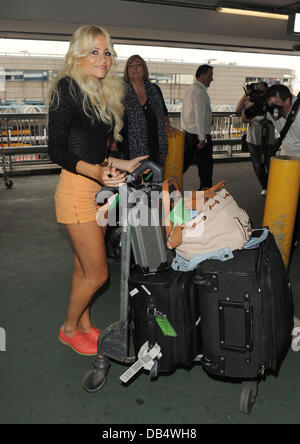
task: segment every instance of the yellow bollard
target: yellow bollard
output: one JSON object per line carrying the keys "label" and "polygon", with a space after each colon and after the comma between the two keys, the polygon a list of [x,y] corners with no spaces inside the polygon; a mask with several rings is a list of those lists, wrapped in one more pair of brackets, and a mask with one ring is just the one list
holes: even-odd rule
{"label": "yellow bollard", "polygon": [[280,156],[271,158],[271,164],[270,168],[268,185],[263,225],[269,227],[275,238],[282,255],[286,267],[288,269],[290,257],[297,209],[299,197],[300,183],[300,159],[287,156]]}
{"label": "yellow bollard", "polygon": [[184,151],[184,147],[185,133],[182,131],[174,137],[169,136],[167,137],[168,141],[168,153],[165,161],[164,172],[164,178],[166,179],[172,177],[174,177],[178,183],[180,189],[182,190],[183,173]]}

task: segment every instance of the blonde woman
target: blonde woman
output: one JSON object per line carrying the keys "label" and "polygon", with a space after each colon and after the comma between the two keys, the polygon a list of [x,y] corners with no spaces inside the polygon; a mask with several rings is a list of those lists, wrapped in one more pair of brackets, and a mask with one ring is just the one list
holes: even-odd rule
{"label": "blonde woman", "polygon": [[82,355],[95,355],[97,351],[97,340],[101,332],[91,324],[89,305],[94,294],[108,279],[108,270],[104,238],[104,229],[99,226],[96,221],[97,206],[95,200],[95,196],[102,186],[117,186],[125,181],[125,171],[132,172],[146,156],[127,161],[109,157],[109,139],[121,140],[120,131],[122,127],[123,107],[121,103],[124,95],[122,81],[115,73],[115,54],[108,33],[102,28],[93,25],[80,27],[73,35],[62,72],[55,80],[50,91],[49,108],[49,153],[52,160],[62,166],[62,170],[55,194],[56,215],[58,223],[65,224],[74,247],[74,267],[70,299],[66,319],[59,331],[60,341]]}

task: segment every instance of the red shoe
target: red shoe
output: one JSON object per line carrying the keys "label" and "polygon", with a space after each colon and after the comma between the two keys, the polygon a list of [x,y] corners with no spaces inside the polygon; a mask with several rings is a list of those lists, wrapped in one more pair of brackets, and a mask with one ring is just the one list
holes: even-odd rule
{"label": "red shoe", "polygon": [[99,336],[100,336],[103,331],[104,330],[100,330],[95,327],[92,327],[89,333],[88,334],[89,338],[94,342],[96,342],[96,344],[97,344]]}
{"label": "red shoe", "polygon": [[70,338],[63,333],[62,328],[59,331],[59,340],[65,345],[69,346],[77,353],[81,355],[90,356],[97,355],[97,345],[94,341],[90,339],[89,335],[81,333],[79,330]]}

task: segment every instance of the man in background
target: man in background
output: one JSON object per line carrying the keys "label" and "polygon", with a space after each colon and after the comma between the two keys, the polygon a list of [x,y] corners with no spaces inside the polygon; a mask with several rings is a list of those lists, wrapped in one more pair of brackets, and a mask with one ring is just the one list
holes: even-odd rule
{"label": "man in background", "polygon": [[241,114],[241,122],[249,125],[246,138],[247,148],[250,153],[253,166],[256,175],[261,185],[262,189],[261,195],[265,197],[268,181],[268,177],[270,162],[270,158],[274,155],[275,145],[275,129],[273,123],[265,117],[264,94],[268,87],[267,83],[261,81],[261,82],[248,85],[244,88],[245,93],[236,106],[236,112]]}
{"label": "man in background", "polygon": [[185,133],[185,144],[184,167],[183,172],[186,172],[195,159],[197,165],[200,181],[199,191],[212,186],[213,166],[213,149],[212,140],[210,135],[213,121],[212,117],[211,102],[207,90],[213,80],[213,67],[209,65],[202,65],[197,69],[194,83],[187,90],[183,99],[181,118],[181,125]]}

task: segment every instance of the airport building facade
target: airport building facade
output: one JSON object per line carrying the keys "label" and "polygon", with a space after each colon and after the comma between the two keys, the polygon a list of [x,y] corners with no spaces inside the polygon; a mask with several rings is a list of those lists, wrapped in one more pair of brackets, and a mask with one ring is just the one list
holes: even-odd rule
{"label": "airport building facade", "polygon": [[[1,108],[18,105],[38,105],[43,107],[46,102],[49,84],[63,65],[63,57],[29,56],[16,56],[9,55],[0,57],[0,90]],[[214,111],[234,111],[235,104],[239,101],[243,93],[243,86],[248,83],[257,82],[261,80],[265,81],[269,84],[283,83],[292,89],[295,78],[295,72],[288,68],[251,67],[228,64],[217,64],[212,61],[214,68],[214,81],[211,85],[209,93]],[[151,81],[158,83],[162,90],[169,111],[180,111],[182,99],[186,89],[193,83],[196,70],[200,63],[187,63],[165,60],[147,60]],[[117,71],[122,76],[126,60],[119,59],[117,66]]]}

